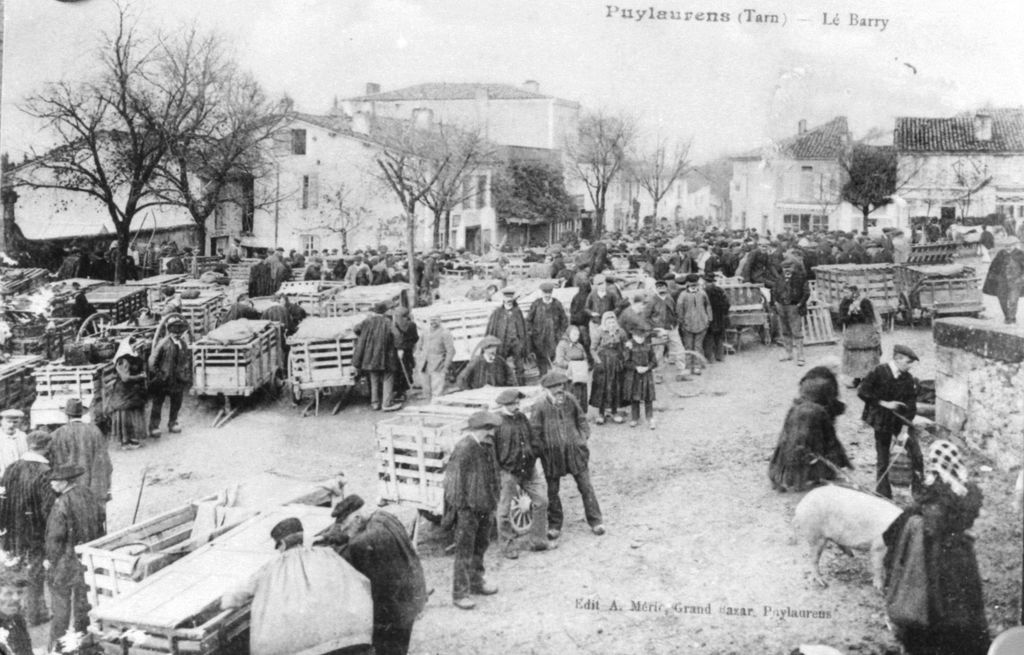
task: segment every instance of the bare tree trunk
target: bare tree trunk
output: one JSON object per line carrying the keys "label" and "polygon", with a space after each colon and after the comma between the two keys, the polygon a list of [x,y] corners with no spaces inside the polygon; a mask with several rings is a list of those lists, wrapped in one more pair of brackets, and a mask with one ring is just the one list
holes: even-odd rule
{"label": "bare tree trunk", "polygon": [[414,244],[415,236],[415,217],[414,208],[407,208],[407,253],[408,275],[409,283],[414,290],[416,287],[415,262],[415,248]]}
{"label": "bare tree trunk", "polygon": [[451,211],[450,209],[445,212],[444,234],[443,235],[442,244],[443,248],[447,248],[450,244],[451,218]]}
{"label": "bare tree trunk", "polygon": [[196,253],[200,256],[206,255],[207,236],[207,230],[205,224],[205,220],[201,221],[202,222],[197,221],[195,227],[197,243]]}

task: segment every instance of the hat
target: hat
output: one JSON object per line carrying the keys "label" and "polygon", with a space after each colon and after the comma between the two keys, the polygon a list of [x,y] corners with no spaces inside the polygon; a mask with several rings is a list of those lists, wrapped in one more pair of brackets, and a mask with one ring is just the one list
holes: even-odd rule
{"label": "hat", "polygon": [[64,413],[69,417],[73,418],[80,417],[84,414],[84,409],[81,400],[77,398],[71,398],[67,400],[64,410]]}
{"label": "hat", "polygon": [[570,379],[564,374],[558,371],[551,371],[542,377],[540,381],[542,387],[549,388],[569,383]]}
{"label": "hat", "polygon": [[58,466],[51,470],[50,475],[50,480],[63,481],[72,480],[81,476],[84,475],[85,471],[84,467],[74,464],[63,464],[65,465]]}
{"label": "hat", "polygon": [[695,284],[699,283],[699,275],[695,273],[691,273],[686,276],[685,280],[687,284]]}
{"label": "hat", "polygon": [[687,280],[688,276],[681,274],[679,274],[674,276],[674,281],[678,284],[683,284],[687,283]]}
{"label": "hat", "polygon": [[387,312],[389,308],[389,303],[384,301],[380,301],[375,303],[373,307],[373,311],[378,314],[383,314]]}
{"label": "hat", "polygon": [[507,405],[517,401],[525,397],[525,394],[515,388],[509,388],[503,390],[496,398],[495,403],[499,405]]}
{"label": "hat", "polygon": [[656,280],[654,286],[657,287],[667,287],[667,282],[664,280]]}
{"label": "hat", "polygon": [[549,282],[545,282],[539,285],[540,291],[544,293],[549,293],[553,292],[554,288],[554,284]]}
{"label": "hat", "polygon": [[467,429],[482,429],[499,427],[502,419],[491,412],[480,410],[469,416],[467,424]]}
{"label": "hat", "polygon": [[358,495],[353,494],[345,497],[333,508],[331,515],[335,518],[337,523],[341,523],[350,515],[364,506],[364,500]]}
{"label": "hat", "polygon": [[269,536],[276,542],[280,542],[290,535],[301,534],[304,530],[301,521],[297,518],[293,517],[289,517],[277,523],[272,529]]}
{"label": "hat", "polygon": [[917,361],[920,359],[913,350],[907,346],[900,344],[898,344],[893,347],[893,356],[899,355],[903,355],[907,357],[912,361]]}
{"label": "hat", "polygon": [[601,284],[606,282],[606,276],[602,274],[598,274],[593,277],[593,283],[594,285]]}
{"label": "hat", "polygon": [[13,409],[7,409],[0,413],[0,418],[19,419],[24,418],[25,414],[21,410]]}
{"label": "hat", "polygon": [[42,430],[36,430],[29,433],[26,438],[27,440],[28,447],[33,450],[42,451],[48,450],[50,448],[52,441],[52,436],[49,432]]}
{"label": "hat", "polygon": [[168,330],[178,331],[177,328],[181,328],[182,331],[188,328],[188,323],[183,319],[179,317],[174,317],[168,322],[167,327]]}
{"label": "hat", "polygon": [[507,287],[502,289],[502,294],[513,299],[516,295],[516,290],[511,287]]}

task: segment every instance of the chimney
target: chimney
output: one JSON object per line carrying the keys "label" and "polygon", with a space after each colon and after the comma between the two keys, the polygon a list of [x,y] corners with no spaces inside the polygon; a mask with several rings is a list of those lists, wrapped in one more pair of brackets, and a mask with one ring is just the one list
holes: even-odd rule
{"label": "chimney", "polygon": [[974,135],[975,140],[988,142],[992,140],[992,125],[993,121],[992,116],[988,113],[980,110],[975,116],[973,121]]}
{"label": "chimney", "polygon": [[803,134],[807,132],[807,123],[806,119],[800,119],[798,123],[798,130],[797,134],[799,135]]}
{"label": "chimney", "polygon": [[353,132],[357,134],[368,135],[370,131],[370,126],[369,115],[365,112],[360,111],[353,114],[351,120],[351,128]]}
{"label": "chimney", "polygon": [[522,86],[523,90],[527,91],[532,93],[539,94],[539,83],[534,80],[526,80]]}
{"label": "chimney", "polygon": [[379,83],[368,82],[366,84],[365,95],[372,95],[377,94],[381,92],[381,87]]}
{"label": "chimney", "polygon": [[432,109],[426,108],[414,108],[412,116],[415,129],[422,131],[429,131],[433,122],[433,113]]}

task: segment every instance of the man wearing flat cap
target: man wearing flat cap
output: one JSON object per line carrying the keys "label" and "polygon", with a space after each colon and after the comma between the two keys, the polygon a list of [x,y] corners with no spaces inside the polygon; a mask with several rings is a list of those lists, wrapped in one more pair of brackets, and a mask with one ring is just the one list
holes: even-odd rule
{"label": "man wearing flat cap", "polygon": [[585,411],[567,390],[570,380],[565,374],[553,370],[540,380],[546,395],[534,405],[531,420],[531,428],[542,444],[541,458],[548,489],[548,538],[553,540],[560,536],[564,515],[559,495],[560,479],[566,475],[571,475],[574,479],[583,501],[585,517],[594,534],[601,536],[605,533],[600,507],[590,479],[589,470],[589,449],[587,443],[590,433]]}
{"label": "man wearing flat cap", "polygon": [[49,483],[50,464],[48,458],[51,441],[50,433],[42,431],[34,431],[28,435],[28,450],[20,459],[9,466],[0,479],[0,486],[4,490],[0,498],[0,541],[3,551],[19,560],[18,571],[24,575],[28,584],[25,595],[25,614],[30,625],[39,625],[49,620],[49,613],[45,605],[44,594],[45,577],[43,568],[45,535],[47,519],[55,499]]}
{"label": "man wearing flat cap", "polygon": [[[864,377],[858,389],[858,395],[865,403],[862,418],[874,431],[877,458],[876,469],[876,491],[889,498],[893,497],[887,472],[890,465],[890,450],[893,438],[900,434],[904,423],[912,421],[916,414],[917,382],[909,371],[918,358],[915,352],[907,346],[898,344],[893,347],[893,360],[876,367]],[[915,478],[914,482],[919,483],[923,476],[923,456],[914,434],[908,434],[906,446]]]}
{"label": "man wearing flat cap", "polygon": [[184,319],[178,318],[168,323],[167,334],[152,351],[149,360],[149,368],[153,377],[150,386],[152,401],[149,423],[150,435],[155,438],[160,436],[159,428],[164,400],[169,397],[170,403],[168,418],[168,432],[177,434],[181,431],[178,421],[184,395],[193,385],[193,363],[191,351],[183,336],[189,326]]}
{"label": "man wearing flat cap", "polygon": [[484,335],[496,337],[500,343],[497,352],[498,357],[505,360],[511,357],[517,380],[524,380],[524,360],[529,348],[529,337],[526,322],[516,301],[516,294],[513,288],[505,288],[502,292],[502,306],[495,308],[490,316],[486,330]]}
{"label": "man wearing flat cap", "polygon": [[540,375],[544,375],[550,369],[555,357],[555,351],[559,341],[568,326],[568,318],[566,310],[560,301],[553,296],[554,284],[547,282],[540,284],[541,298],[533,302],[526,320],[527,328]]}
{"label": "man wearing flat cap", "polygon": [[685,290],[677,297],[676,312],[680,326],[680,332],[690,372],[695,375],[700,373],[700,365],[698,361],[698,357],[690,353],[703,353],[703,342],[713,316],[709,298],[700,286],[699,277],[696,273],[687,274]]}
{"label": "man wearing flat cap", "polygon": [[353,329],[357,336],[354,346],[351,366],[358,371],[368,373],[371,393],[371,410],[395,411],[402,408],[394,403],[394,378],[400,367],[391,319],[385,314],[388,310],[388,303],[378,301],[369,317]]}
{"label": "man wearing flat cap", "polygon": [[101,506],[89,488],[79,483],[86,470],[75,463],[55,467],[49,474],[51,487],[57,497],[47,519],[44,549],[45,557],[43,565],[49,582],[53,614],[50,630],[50,651],[55,650],[58,640],[68,632],[70,625],[76,633],[85,633],[89,624],[88,612],[91,608],[87,600],[87,589],[84,577],[84,570],[75,553],[75,547],[103,536]]}
{"label": "man wearing flat cap", "polygon": [[513,386],[518,382],[512,369],[504,358],[499,358],[498,354],[501,344],[497,337],[485,336],[477,346],[476,351],[464,369],[459,374],[456,379],[456,385],[461,390],[481,388],[485,386],[496,386],[500,387]]}
{"label": "man wearing flat cap", "polygon": [[6,467],[18,460],[28,449],[26,434],[19,428],[25,415],[22,411],[15,409],[7,409],[0,413],[0,475],[2,475]]}
{"label": "man wearing flat cap", "polygon": [[322,533],[316,545],[325,545],[333,548],[358,571],[369,579],[373,604],[374,624],[372,642],[376,655],[405,655],[408,650],[414,622],[425,606],[427,595],[424,573],[417,553],[402,523],[394,515],[384,510],[365,512],[363,499],[357,495],[348,495],[331,511],[336,522]]}
{"label": "man wearing flat cap", "polygon": [[0,564],[0,630],[4,637],[0,642],[0,651],[6,655],[33,655],[31,638],[26,621],[22,614],[22,600],[28,586],[28,581],[18,570]]}
{"label": "man wearing flat cap", "polygon": [[492,434],[502,424],[499,417],[487,411],[478,411],[468,418],[466,434],[456,445],[445,469],[444,488],[445,513],[442,525],[447,528],[455,526],[455,556],[453,580],[453,604],[460,609],[471,610],[477,605],[470,595],[489,595],[497,593],[497,588],[484,580],[484,556],[488,547],[491,520],[499,498],[499,482]]}
{"label": "man wearing flat cap", "polygon": [[547,486],[539,460],[543,445],[538,435],[534,433],[528,419],[520,410],[519,404],[524,394],[516,388],[502,390],[496,399],[502,423],[495,432],[495,449],[499,468],[500,488],[497,516],[499,540],[503,555],[510,559],[518,558],[518,549],[515,543],[516,534],[510,519],[512,502],[520,487],[530,497],[532,520],[530,532],[531,550],[540,551],[552,549],[556,543],[547,541]]}
{"label": "man wearing flat cap", "polygon": [[372,655],[373,606],[369,580],[331,549],[304,546],[304,529],[300,519],[292,517],[280,521],[271,529],[270,536],[279,555],[268,561],[247,581],[221,598],[221,609],[239,608],[251,602],[249,649],[250,655]]}

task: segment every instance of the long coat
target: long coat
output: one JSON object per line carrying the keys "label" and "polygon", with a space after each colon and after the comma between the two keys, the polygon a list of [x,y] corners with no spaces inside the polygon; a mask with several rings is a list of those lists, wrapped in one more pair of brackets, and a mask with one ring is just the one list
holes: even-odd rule
{"label": "long coat", "polygon": [[57,497],[48,517],[45,535],[45,557],[51,564],[50,573],[52,584],[59,588],[66,588],[75,584],[76,580],[84,582],[83,569],[74,551],[75,546],[83,544],[99,538],[103,533],[100,503],[89,489],[79,484],[75,484]]}
{"label": "long coat", "polygon": [[818,458],[824,458],[838,468],[849,467],[851,463],[835,432],[833,417],[830,412],[827,383],[821,382],[803,390],[800,398],[796,399],[788,412],[769,465],[769,478],[776,489],[787,491],[800,491],[806,484],[824,480],[833,480],[836,476],[832,468]]}
{"label": "long coat", "polygon": [[1,542],[3,550],[18,557],[42,555],[47,519],[55,498],[49,484],[50,465],[44,458],[29,454],[30,459],[23,458],[7,468],[0,483],[5,490],[4,496],[0,498],[0,531],[4,531]]}
{"label": "long coat", "polygon": [[186,344],[170,335],[162,340],[151,354],[149,362],[155,384],[160,385],[173,392],[182,392],[188,390],[192,385],[194,376],[192,352]]}
{"label": "long coat", "polygon": [[451,332],[442,326],[437,329],[428,331],[424,339],[420,341],[421,351],[417,358],[419,365],[419,370],[431,373],[437,373],[448,370],[454,360],[455,352],[454,340]]}
{"label": "long coat", "polygon": [[590,431],[585,412],[574,397],[567,393],[561,402],[557,403],[549,397],[543,398],[534,405],[530,423],[533,430],[543,441],[541,457],[545,476],[550,479],[559,478],[567,474],[576,474],[587,470],[589,458],[588,442]]}
{"label": "long coat", "polygon": [[[622,402],[653,402],[655,398],[655,389],[653,369],[657,364],[656,356],[649,339],[639,344],[632,339],[626,341],[623,347],[622,374],[623,378],[622,391]],[[647,371],[643,373],[637,372],[636,367],[648,367]]]}
{"label": "long coat", "polygon": [[399,371],[399,366],[391,320],[386,315],[373,313],[353,330],[357,335],[353,350],[352,365],[355,369],[366,371]]}
{"label": "long coat", "polygon": [[76,482],[90,489],[98,501],[104,502],[110,492],[112,469],[106,438],[96,426],[74,420],[54,431],[50,453],[50,459],[54,467],[72,464],[83,467],[86,473]]}
{"label": "long coat", "polygon": [[445,506],[444,525],[451,526],[459,509],[467,509],[481,513],[491,512],[496,509],[499,495],[499,479],[493,443],[488,437],[478,442],[471,434],[467,434],[456,445],[445,470],[444,489],[444,502]]}
{"label": "long coat", "polygon": [[550,303],[546,303],[541,299],[536,300],[531,307],[526,321],[533,352],[539,360],[542,356],[549,360],[554,360],[556,345],[568,326],[568,318],[564,307],[559,300],[553,298]]}
{"label": "long coat", "polygon": [[901,373],[898,378],[894,377],[890,365],[886,363],[876,367],[864,377],[858,389],[858,395],[865,403],[862,419],[877,431],[898,434],[904,424],[890,411],[880,406],[877,402],[893,400],[903,402],[906,406],[898,410],[899,414],[908,420],[912,420],[916,414],[916,382],[909,372]]}
{"label": "long coat", "polygon": [[723,289],[716,285],[712,284],[705,285],[704,291],[708,298],[711,309],[711,319],[708,327],[708,331],[713,334],[723,334],[729,326],[729,319],[730,302],[727,295]]}
{"label": "long coat", "polygon": [[514,304],[511,309],[507,309],[503,306],[495,309],[490,316],[486,330],[484,335],[497,337],[501,342],[498,348],[498,356],[502,358],[510,356],[524,358],[528,351],[528,333],[525,320],[518,305]]}

